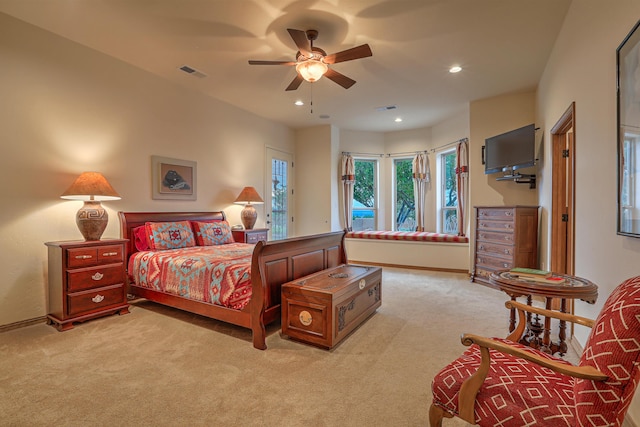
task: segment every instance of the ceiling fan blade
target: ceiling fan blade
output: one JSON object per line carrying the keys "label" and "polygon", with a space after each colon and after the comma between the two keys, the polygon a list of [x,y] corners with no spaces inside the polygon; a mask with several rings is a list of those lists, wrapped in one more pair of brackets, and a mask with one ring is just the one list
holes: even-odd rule
{"label": "ceiling fan blade", "polygon": [[311,45],[308,39],[305,31],[293,29],[287,29],[291,37],[292,38],[301,54],[307,58],[313,57],[311,50]]}
{"label": "ceiling fan blade", "polygon": [[294,61],[276,61],[256,60],[250,60],[247,62],[251,65],[294,65],[297,63]]}
{"label": "ceiling fan blade", "polygon": [[330,68],[325,72],[324,76],[328,78],[346,89],[347,89],[354,85],[356,81]]}
{"label": "ceiling fan blade", "polygon": [[328,64],[332,64],[347,61],[358,59],[366,57],[372,56],[372,51],[368,44],[363,45],[359,46],[339,52],[325,56],[323,61]]}
{"label": "ceiling fan blade", "polygon": [[299,74],[296,75],[296,76],[286,89],[286,91],[289,91],[298,89],[303,80],[302,76]]}

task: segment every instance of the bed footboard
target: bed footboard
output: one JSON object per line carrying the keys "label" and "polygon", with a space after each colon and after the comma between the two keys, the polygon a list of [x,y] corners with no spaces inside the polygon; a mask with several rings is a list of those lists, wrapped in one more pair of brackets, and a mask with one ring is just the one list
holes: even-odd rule
{"label": "bed footboard", "polygon": [[251,313],[251,325],[254,347],[262,350],[266,349],[266,336],[265,325],[272,322],[280,315],[281,285],[285,283],[303,276],[346,263],[346,255],[344,247],[344,232],[341,231],[265,243],[261,241],[257,243],[252,259],[252,288]]}

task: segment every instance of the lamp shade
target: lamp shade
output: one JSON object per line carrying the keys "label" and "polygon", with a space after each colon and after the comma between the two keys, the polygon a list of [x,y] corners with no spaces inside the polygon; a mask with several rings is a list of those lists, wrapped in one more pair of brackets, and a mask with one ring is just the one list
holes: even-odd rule
{"label": "lamp shade", "polygon": [[309,82],[314,82],[318,80],[325,74],[328,69],[328,65],[319,60],[312,59],[308,59],[302,62],[298,62],[296,66],[296,70],[303,78],[305,80]]}
{"label": "lamp shade", "polygon": [[234,203],[239,204],[248,204],[252,203],[256,204],[260,204],[265,203],[254,187],[244,187],[243,189],[234,202]]}
{"label": "lamp shade", "polygon": [[64,199],[84,201],[84,205],[78,211],[76,217],[76,223],[81,233],[86,241],[91,241],[100,240],[108,222],[108,215],[105,209],[101,205],[100,201],[113,200],[119,200],[121,197],[111,186],[101,173],[94,172],[83,172],[60,197]]}
{"label": "lamp shade", "polygon": [[120,195],[118,194],[108,182],[103,175],[97,172],[83,172],[60,197],[64,199],[73,200],[81,200],[85,201],[92,200],[98,201],[115,200],[121,199]]}

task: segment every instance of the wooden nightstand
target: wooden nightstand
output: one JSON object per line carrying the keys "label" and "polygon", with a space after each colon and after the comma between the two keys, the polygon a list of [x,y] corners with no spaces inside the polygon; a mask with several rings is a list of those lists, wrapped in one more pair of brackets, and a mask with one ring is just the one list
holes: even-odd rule
{"label": "wooden nightstand", "polygon": [[125,314],[129,312],[125,288],[126,268],[124,260],[126,238],[95,241],[61,241],[45,243],[48,248],[48,308],[47,323],[53,325],[60,331],[73,329],[73,322],[80,322],[113,313]]}
{"label": "wooden nightstand", "polygon": [[268,229],[254,229],[248,230],[244,229],[242,230],[232,230],[232,234],[235,242],[242,243],[247,243],[254,244],[261,240],[266,242],[268,238]]}

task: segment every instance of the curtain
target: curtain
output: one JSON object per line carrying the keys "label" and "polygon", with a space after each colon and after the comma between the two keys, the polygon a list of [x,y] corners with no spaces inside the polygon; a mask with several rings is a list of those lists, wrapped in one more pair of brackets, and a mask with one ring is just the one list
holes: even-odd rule
{"label": "curtain", "polygon": [[342,154],[341,164],[343,188],[343,199],[342,201],[343,205],[344,221],[345,229],[348,231],[352,231],[352,210],[354,193],[355,173],[355,169],[353,157],[348,154]]}
{"label": "curtain", "polygon": [[428,156],[424,153],[419,153],[414,157],[412,166],[414,189],[416,225],[416,231],[425,231],[424,227],[425,223],[425,203],[427,182],[430,182],[430,172]]}
{"label": "curtain", "polygon": [[465,225],[466,219],[465,214],[467,206],[468,192],[468,142],[466,138],[457,144],[456,151],[456,164],[457,194],[457,209],[458,231],[458,236],[465,236],[466,224]]}

